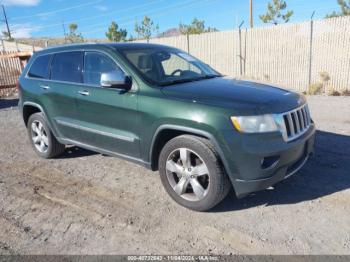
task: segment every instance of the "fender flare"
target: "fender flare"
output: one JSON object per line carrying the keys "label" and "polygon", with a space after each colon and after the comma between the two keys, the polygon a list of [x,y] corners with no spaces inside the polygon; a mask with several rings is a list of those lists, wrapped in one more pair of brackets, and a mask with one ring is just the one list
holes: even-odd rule
{"label": "fender flare", "polygon": [[56,138],[57,138],[57,137],[54,130],[53,129],[50,122],[49,122],[45,112],[43,108],[40,104],[33,102],[29,101],[25,101],[22,106],[21,109],[22,118],[24,117],[23,114],[23,110],[25,106],[32,106],[37,108],[42,113],[45,120],[51,131],[52,132],[53,132]]}
{"label": "fender flare", "polygon": [[160,125],[156,130],[152,138],[151,144],[149,152],[149,158],[151,166],[153,162],[153,157],[152,157],[154,149],[155,142],[159,134],[162,130],[169,129],[191,133],[197,135],[199,135],[208,139],[213,144],[215,149],[219,155],[220,158],[224,166],[226,172],[229,176],[231,179],[231,175],[229,171],[229,166],[225,156],[215,137],[210,133],[209,132],[194,128],[192,128],[184,126],[168,124],[163,124],[165,125]]}

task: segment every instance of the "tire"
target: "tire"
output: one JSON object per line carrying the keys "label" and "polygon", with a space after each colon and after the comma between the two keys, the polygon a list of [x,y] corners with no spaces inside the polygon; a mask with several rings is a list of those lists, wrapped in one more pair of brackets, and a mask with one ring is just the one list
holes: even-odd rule
{"label": "tire", "polygon": [[65,145],[59,143],[51,131],[46,121],[41,112],[33,114],[29,117],[27,126],[27,130],[30,142],[36,154],[41,157],[47,159],[56,157],[62,154],[65,149]]}
{"label": "tire", "polygon": [[167,192],[178,204],[195,211],[206,211],[214,207],[226,197],[231,188],[231,184],[227,175],[224,170],[218,155],[210,141],[203,138],[190,135],[182,135],[170,140],[163,148],[159,157],[159,171],[162,184]]}

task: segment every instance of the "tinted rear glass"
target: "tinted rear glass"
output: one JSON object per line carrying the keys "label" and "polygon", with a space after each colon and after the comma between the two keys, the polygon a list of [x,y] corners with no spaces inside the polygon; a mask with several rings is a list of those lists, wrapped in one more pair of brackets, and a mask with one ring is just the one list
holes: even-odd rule
{"label": "tinted rear glass", "polygon": [[54,55],[53,60],[51,64],[51,79],[53,80],[82,83],[82,72],[83,56],[83,52],[61,52],[63,53],[58,53]]}
{"label": "tinted rear glass", "polygon": [[50,55],[44,55],[36,58],[29,70],[28,75],[30,77],[45,79],[48,79],[49,75],[49,66],[50,60],[52,56]]}

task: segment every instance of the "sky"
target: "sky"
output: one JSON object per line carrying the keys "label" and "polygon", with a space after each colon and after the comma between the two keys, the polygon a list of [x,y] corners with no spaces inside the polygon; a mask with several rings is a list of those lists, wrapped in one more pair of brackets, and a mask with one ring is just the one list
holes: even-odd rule
{"label": "sky", "polygon": [[[190,23],[194,17],[205,21],[206,26],[214,27],[220,30],[231,30],[238,27],[241,21],[245,21],[243,28],[249,26],[249,0],[132,0],[19,0],[0,0],[5,7],[10,26],[15,37],[63,37],[64,26],[67,30],[69,23],[77,23],[79,32],[86,38],[104,38],[109,24],[113,21],[136,37],[134,30],[135,21],[140,21],[146,14],[159,26],[159,33],[171,28],[178,27],[179,23]],[[294,14],[289,22],[300,22],[310,20],[311,14],[316,11],[314,18],[321,19],[333,11],[338,11],[339,7],[336,0],[286,0],[288,6],[287,10],[293,10]],[[268,0],[254,0],[254,20],[255,26],[271,26],[262,23],[258,16],[266,12]],[[6,27],[2,21],[2,30]]]}

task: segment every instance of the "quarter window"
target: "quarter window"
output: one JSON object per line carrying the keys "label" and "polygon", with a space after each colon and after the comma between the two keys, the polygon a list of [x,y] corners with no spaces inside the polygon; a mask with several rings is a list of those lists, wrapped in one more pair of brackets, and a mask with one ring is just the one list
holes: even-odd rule
{"label": "quarter window", "polygon": [[43,79],[48,79],[49,77],[49,64],[51,59],[51,55],[44,55],[36,58],[29,70],[28,75],[30,77],[38,78]]}
{"label": "quarter window", "polygon": [[76,52],[64,52],[55,54],[51,66],[51,79],[61,81],[81,83],[82,81],[82,75],[83,53],[75,51]]}
{"label": "quarter window", "polygon": [[86,52],[85,54],[84,65],[84,83],[92,85],[100,85],[101,74],[104,73],[119,70],[117,71],[121,71],[121,70],[112,59],[107,56],[106,55],[95,52]]}

